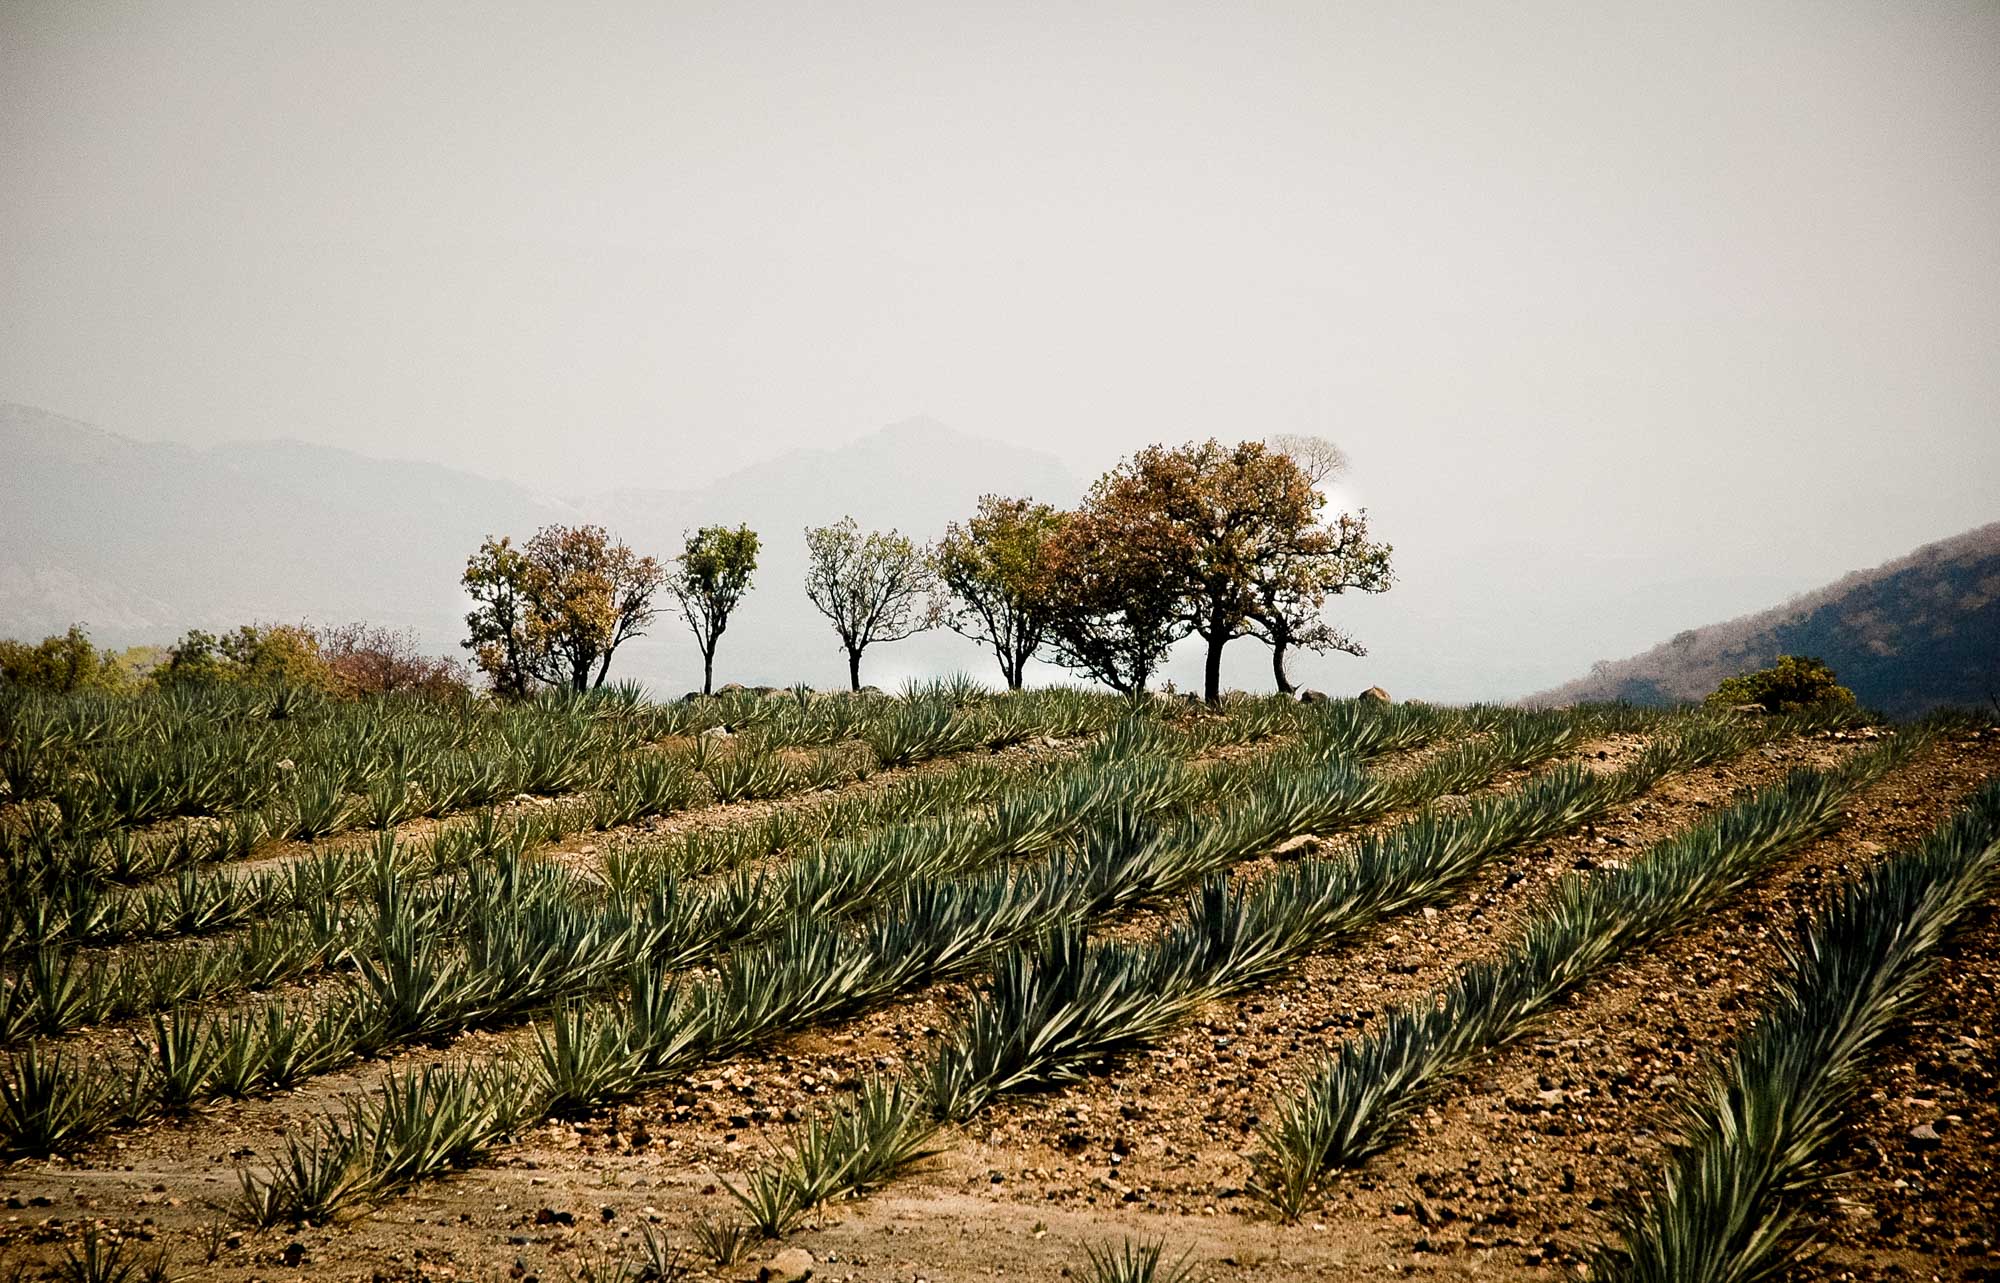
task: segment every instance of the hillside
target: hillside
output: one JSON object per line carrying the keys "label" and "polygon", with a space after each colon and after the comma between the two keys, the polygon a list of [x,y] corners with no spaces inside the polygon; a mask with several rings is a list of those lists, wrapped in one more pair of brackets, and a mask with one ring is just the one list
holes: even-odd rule
{"label": "hillside", "polygon": [[1782,653],[1809,655],[1826,661],[1864,704],[1893,716],[1913,716],[1942,705],[1985,706],[2000,698],[2000,521],[1921,548],[1871,570],[1858,571],[1768,611],[1686,631],[1640,655],[1600,664],[1587,676],[1529,698],[1531,705],[1560,705],[1589,700],[1618,699],[1653,705],[1702,698],[1729,675],[1769,665]]}
{"label": "hillside", "polygon": [[[465,603],[457,582],[466,557],[488,533],[526,536],[550,521],[603,523],[642,551],[670,557],[687,527],[712,522],[748,523],[765,537],[758,582],[726,640],[721,664],[731,680],[830,683],[845,676],[831,632],[799,592],[804,566],[802,528],[852,514],[862,523],[932,538],[991,489],[1071,502],[1079,487],[1054,457],[967,435],[931,420],[907,420],[836,448],[796,451],[695,489],[636,487],[566,501],[440,465],[371,457],[283,439],[200,448],[135,440],[29,406],[0,405],[0,637],[40,637],[82,620],[101,643],[120,645],[167,642],[191,627],[220,628],[247,621],[354,620],[413,628],[433,651],[456,654]],[[699,661],[672,611],[621,653],[616,675],[683,687]],[[979,653],[953,635],[937,634],[882,651],[870,674],[892,684],[901,671],[984,667]]]}

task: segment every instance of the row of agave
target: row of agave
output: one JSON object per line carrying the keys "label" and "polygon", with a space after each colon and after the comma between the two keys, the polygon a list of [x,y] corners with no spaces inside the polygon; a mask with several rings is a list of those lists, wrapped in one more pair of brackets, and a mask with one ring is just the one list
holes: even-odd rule
{"label": "row of agave", "polygon": [[602,875],[610,898],[625,899],[647,894],[661,879],[698,877],[733,869],[786,852],[934,814],[953,812],[991,801],[1004,788],[1055,773],[1057,766],[998,758],[966,758],[948,770],[905,776],[883,788],[862,793],[809,796],[799,804],[773,809],[757,817],[733,818],[667,835],[627,834],[607,843],[602,860]]}
{"label": "row of agave", "polygon": [[[1259,787],[1232,795],[1232,817],[1205,812],[1152,817],[1116,807],[1056,843],[1044,859],[952,877],[906,879],[890,890],[884,906],[852,927],[822,917],[788,914],[777,938],[735,949],[708,978],[679,977],[654,954],[634,963],[625,993],[616,999],[565,1003],[538,1033],[535,1049],[488,1065],[436,1070],[430,1089],[448,1093],[466,1129],[452,1146],[422,1157],[423,1144],[400,1134],[399,1114],[386,1103],[400,1088],[358,1102],[293,1143],[268,1173],[245,1176],[244,1210],[254,1219],[323,1217],[337,1207],[470,1160],[530,1118],[601,1106],[802,1025],[883,1002],[940,977],[967,973],[997,949],[1112,906],[1175,890],[1203,870],[1182,849],[1200,843],[1214,861],[1242,857],[1289,835],[1303,795],[1319,799],[1307,822],[1359,821],[1411,800],[1411,789],[1464,787],[1462,770],[1382,782],[1330,750],[1268,773]],[[1579,720],[1533,719],[1529,735],[1498,733],[1486,749],[1485,776],[1546,757],[1575,736]],[[1263,816],[1263,832],[1239,822],[1240,816]],[[1229,832],[1229,842],[1212,842],[1208,833]]]}
{"label": "row of agave", "polygon": [[57,734],[69,703],[96,704],[87,696],[16,695],[7,700],[3,729],[7,791],[14,802],[43,797],[56,803],[65,831],[87,832],[177,815],[213,814],[263,805],[296,787],[295,775],[306,771],[332,780],[346,792],[359,792],[378,775],[400,767],[406,776],[448,788],[468,761],[518,759],[512,769],[522,785],[536,785],[580,769],[578,763],[626,751],[646,739],[647,726],[612,699],[543,701],[508,707],[391,696],[344,703],[326,702],[281,718],[250,716],[239,697],[215,696],[202,701],[162,692],[117,701],[124,714],[116,732],[77,744]]}
{"label": "row of agave", "polygon": [[188,867],[171,877],[128,890],[83,878],[10,888],[0,926],[0,955],[18,957],[61,945],[93,945],[205,935],[351,898],[375,879],[379,865],[393,853],[408,876],[432,876],[459,869],[499,851],[517,851],[590,826],[590,807],[586,804],[534,808],[508,818],[490,809],[438,829],[425,842],[399,845],[393,833],[384,832],[367,841],[325,847],[250,874],[227,868]]}
{"label": "row of agave", "polygon": [[[444,739],[424,745],[362,733],[333,756],[293,745],[302,765],[267,748],[225,752],[212,740],[197,744],[207,764],[199,773],[240,791],[261,780],[256,795],[182,808],[220,813],[214,823],[176,825],[156,835],[138,835],[77,793],[95,776],[79,776],[56,803],[13,808],[11,821],[0,815],[0,870],[9,882],[30,887],[82,879],[131,883],[207,860],[246,854],[264,837],[317,840],[361,824],[384,831],[406,821],[488,806],[514,796],[590,793],[595,827],[606,828],[690,804],[706,796],[728,803],[835,785],[871,769],[866,754],[830,749],[802,758],[779,753],[803,742],[831,744],[944,712],[958,745],[970,726],[972,744],[996,747],[1036,735],[1066,736],[1099,728],[1119,711],[1119,701],[1068,690],[1001,695],[970,711],[941,705],[934,694],[918,705],[870,697],[814,696],[804,701],[738,696],[671,707],[703,710],[698,724],[715,730],[721,716],[776,708],[744,723],[751,733],[728,748],[703,735],[668,752],[649,751],[634,718],[605,718],[589,703],[512,711],[484,741],[461,745],[463,727],[446,726]],[[145,774],[163,796],[174,793],[142,744],[107,755],[99,775]],[[323,727],[321,737],[353,731],[350,725]]]}
{"label": "row of agave", "polygon": [[[496,864],[471,864],[434,885],[420,885],[386,836],[369,874],[375,897],[372,915],[342,919],[327,926],[360,974],[355,987],[316,1016],[316,1027],[337,1045],[318,1049],[328,1063],[523,1012],[622,977],[639,957],[658,970],[682,964],[759,933],[790,914],[841,914],[906,877],[963,868],[971,861],[1039,849],[1064,828],[1118,803],[1166,808],[1185,803],[1200,776],[1149,793],[1122,762],[1184,740],[1150,722],[1137,721],[1115,730],[1072,767],[1073,780],[1035,775],[999,790],[983,823],[936,819],[900,827],[884,837],[833,843],[776,879],[748,874],[689,895],[670,877],[645,895],[601,903],[594,886],[553,867],[528,868],[513,850],[482,849]],[[66,974],[21,984],[15,991],[24,1022],[81,1017],[94,990]],[[150,1096],[157,1077],[135,1072],[114,1109],[103,1111],[98,1125],[170,1107],[174,1098]],[[1414,714],[1353,724],[1355,736],[1382,745],[1404,742],[1443,719]],[[892,788],[885,811],[894,814],[910,804]],[[935,784],[911,789],[918,797],[937,797]],[[238,1090],[241,1080],[232,1077],[218,1092]],[[43,1132],[24,1123],[29,1140]],[[1404,726],[1401,737],[1379,726]]]}
{"label": "row of agave", "polygon": [[1369,836],[1340,854],[1310,857],[1245,887],[1215,875],[1205,879],[1178,917],[1149,941],[1091,943],[1074,921],[1006,951],[997,958],[988,984],[901,1093],[913,1103],[894,1127],[858,1128],[850,1120],[870,1115],[869,1096],[835,1107],[833,1125],[811,1119],[782,1152],[750,1174],[737,1195],[756,1230],[775,1237],[825,1199],[878,1182],[926,1150],[942,1122],[967,1120],[1000,1094],[1080,1078],[1107,1055],[1153,1042],[1185,1022],[1203,1003],[1255,987],[1390,915],[1446,898],[1500,853],[1556,836],[1628,803],[1670,773],[1689,770],[1741,753],[1766,729],[1702,723],[1653,746],[1631,766],[1600,775],[1570,765],[1547,772],[1516,789],[1460,806],[1432,807],[1385,834]]}
{"label": "row of agave", "polygon": [[[362,927],[348,917],[329,915],[317,897],[338,895],[391,869],[401,876],[434,876],[501,849],[519,852],[534,841],[575,831],[586,821],[598,830],[671,808],[689,795],[688,774],[653,755],[633,763],[614,791],[590,799],[587,816],[576,807],[549,808],[518,822],[502,842],[491,813],[442,831],[410,853],[379,843],[356,850],[344,876],[325,858],[306,861],[307,881],[295,876],[262,884],[220,876],[183,878],[133,898],[134,912],[92,927],[98,940],[117,933],[155,938],[253,924],[246,938],[130,959],[111,957],[83,963],[45,943],[12,979],[0,980],[0,1043],[69,1029],[302,977],[358,948]],[[879,792],[824,807],[779,810],[757,825],[723,825],[688,831],[668,841],[628,841],[606,857],[606,888],[614,899],[645,898],[667,878],[709,873],[837,833],[863,833],[919,816],[949,813],[982,801],[1019,806],[1002,798],[1003,785],[1031,799],[1043,786],[1010,763],[967,761],[952,771],[904,779]],[[1273,724],[1259,705],[1198,724],[1201,733],[1176,736],[1181,749],[1193,752],[1219,736],[1237,742]],[[257,917],[303,901],[307,907],[289,915]],[[758,887],[738,892],[741,903],[758,903]],[[1320,716],[1312,724],[1331,728],[1337,719]],[[89,921],[89,910],[68,915],[71,921]],[[1380,728],[1376,719],[1355,724]]]}
{"label": "row of agave", "polygon": [[[375,931],[368,917],[316,902],[297,912],[252,921],[245,933],[214,941],[171,945],[150,953],[114,953],[88,958],[47,946],[29,957],[12,977],[0,979],[0,1043],[15,1043],[30,1035],[45,1036],[307,977],[362,952]],[[1036,793],[1054,782],[1051,768],[1026,769],[1005,761],[968,761],[953,771],[906,777],[882,790],[821,805],[779,809],[753,820],[721,823],[685,831],[669,839],[631,840],[609,850],[602,868],[603,895],[613,903],[642,902],[679,879],[733,870],[780,852],[830,840],[836,832],[851,838],[922,816],[946,815],[1002,800],[1010,789]],[[517,832],[503,842],[489,825],[486,841],[452,856],[459,830],[448,829],[420,842],[367,848],[371,884],[444,875],[499,852],[523,853],[528,844]],[[760,903],[761,888],[754,883],[736,894],[740,903]]]}
{"label": "row of agave", "polygon": [[1849,799],[1904,758],[1925,737],[1921,733],[1902,736],[1831,771],[1800,769],[1676,836],[1664,840],[1621,869],[1564,878],[1516,938],[1494,958],[1463,966],[1448,983],[1397,1010],[1373,1033],[1346,1042],[1295,1095],[1278,1103],[1260,1137],[1253,1188],[1281,1214],[1293,1218],[1314,1201],[1332,1169],[1357,1165],[1395,1142],[1404,1124],[1456,1075],[1530,1031],[1561,999],[1630,952],[1703,915],[1763,875],[1788,852],[1839,827]]}
{"label": "row of agave", "polygon": [[1622,1211],[1615,1241],[1595,1251],[1590,1277],[1614,1283],[1703,1283],[1783,1277],[1814,1248],[1800,1212],[1829,1175],[1828,1162],[1850,1108],[1866,1089],[1868,1071],[1895,1027],[1929,1002],[1941,947],[2000,886],[2000,780],[1993,780],[1918,847],[1887,859],[1840,887],[1817,915],[1781,944],[1783,961],[1773,995],[1756,1021],[1679,1105],[1669,1159],[1651,1188]]}
{"label": "row of agave", "polygon": [[[123,895],[97,871],[132,863],[130,831],[111,833],[87,845],[81,864],[42,857],[36,875],[15,869],[0,925],[0,956],[13,956],[67,941],[98,943],[224,928],[285,906],[261,893],[262,884],[225,870],[199,872],[186,856],[248,853],[264,823],[240,813],[214,825],[206,843],[190,825],[178,826],[162,838],[174,852],[167,864],[179,872],[175,882]],[[610,765],[601,788],[532,813],[540,841],[590,829],[606,830],[706,802],[770,798],[837,785],[867,770],[849,753],[826,749],[802,762],[784,756],[772,745],[755,736],[725,746],[704,738],[677,752],[630,752]],[[345,824],[350,799],[324,781],[310,779],[315,834],[336,831]],[[1069,732],[1078,722],[1078,709],[1101,711],[1116,704],[1044,697],[1032,706],[1046,712],[1038,733]],[[402,799],[403,809],[378,810],[373,823],[381,830],[428,809],[409,800],[423,795],[391,780],[384,804]],[[176,909],[193,899],[205,906],[189,928],[190,917]],[[295,836],[303,831],[295,824],[285,832]],[[505,783],[494,794],[510,796]],[[79,849],[55,844],[46,850]]]}

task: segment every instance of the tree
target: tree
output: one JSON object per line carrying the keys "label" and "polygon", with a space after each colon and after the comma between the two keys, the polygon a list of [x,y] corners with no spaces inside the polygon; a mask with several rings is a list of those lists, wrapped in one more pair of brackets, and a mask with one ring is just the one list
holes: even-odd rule
{"label": "tree", "polygon": [[1204,694],[1211,704],[1219,699],[1221,660],[1226,643],[1251,631],[1260,579],[1278,579],[1280,567],[1297,561],[1305,544],[1311,543],[1317,514],[1324,501],[1305,470],[1289,456],[1254,441],[1226,447],[1214,439],[1175,448],[1148,446],[1100,480],[1088,503],[1093,510],[1132,514],[1139,523],[1156,518],[1176,530],[1185,585],[1181,600],[1185,625],[1205,640]]}
{"label": "tree", "polygon": [[832,622],[848,658],[851,690],[860,690],[860,656],[870,644],[903,640],[938,624],[941,615],[936,574],[924,550],[894,530],[861,536],[854,518],[848,517],[833,525],[805,530],[809,559],[806,582],[807,594],[813,605]]}
{"label": "tree", "polygon": [[749,587],[759,548],[759,536],[745,525],[733,531],[723,526],[704,527],[688,538],[668,583],[694,634],[703,657],[703,694],[712,693],[713,663],[716,646],[732,614]]}
{"label": "tree", "polygon": [[1186,536],[1158,513],[1132,506],[1105,504],[1095,491],[1083,509],[1063,516],[1049,546],[1050,619],[1049,639],[1056,662],[1095,678],[1122,694],[1141,694],[1175,642],[1186,635],[1185,610],[1187,546]]}
{"label": "tree", "polygon": [[1284,694],[1293,690],[1286,668],[1287,652],[1294,647],[1321,653],[1367,654],[1365,647],[1321,617],[1328,598],[1352,590],[1376,593],[1387,591],[1393,582],[1390,545],[1370,540],[1366,512],[1339,515],[1333,523],[1301,531],[1293,542],[1258,567],[1252,579],[1254,603],[1249,614],[1249,632],[1270,644],[1276,688]]}
{"label": "tree", "polygon": [[518,700],[528,696],[536,679],[528,619],[531,609],[525,585],[531,574],[524,552],[514,547],[510,537],[487,538],[468,562],[461,581],[476,607],[465,616],[470,636],[462,645],[473,653],[475,665],[487,675],[495,693],[505,699]]}
{"label": "tree", "polygon": [[639,555],[599,527],[550,525],[517,550],[508,538],[488,538],[469,561],[461,580],[477,605],[466,617],[470,635],[465,644],[502,696],[522,697],[537,681],[581,692],[603,684],[616,648],[633,637],[642,635],[657,612],[652,603],[667,575],[655,558]]}
{"label": "tree", "polygon": [[1290,458],[1306,476],[1315,490],[1348,471],[1349,461],[1345,452],[1332,442],[1316,436],[1304,434],[1278,434],[1266,439],[1265,445],[1272,451]]}
{"label": "tree", "polygon": [[1026,662],[1043,646],[1051,617],[1051,543],[1063,520],[1052,507],[1027,500],[987,495],[980,498],[977,512],[964,527],[952,522],[936,548],[935,559],[939,579],[954,601],[944,620],[950,629],[990,649],[1000,663],[1009,690],[1021,689]]}

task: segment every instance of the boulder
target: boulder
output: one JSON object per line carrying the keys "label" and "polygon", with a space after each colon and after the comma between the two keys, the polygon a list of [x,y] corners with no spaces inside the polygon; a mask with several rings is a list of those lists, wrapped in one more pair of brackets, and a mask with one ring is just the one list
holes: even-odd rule
{"label": "boulder", "polygon": [[1358,699],[1363,702],[1386,705],[1392,702],[1388,692],[1379,686],[1372,686],[1359,694]]}
{"label": "boulder", "polygon": [[780,1252],[760,1268],[756,1277],[760,1283],[798,1283],[813,1277],[816,1260],[810,1252],[801,1248],[793,1248]]}
{"label": "boulder", "polygon": [[742,684],[734,682],[729,682],[716,689],[718,694],[727,694],[741,692],[746,689]]}
{"label": "boulder", "polygon": [[1767,715],[1767,710],[1763,705],[1756,703],[1744,703],[1730,706],[1729,711],[1733,714],[1741,716],[1761,717]]}
{"label": "boulder", "polygon": [[1315,689],[1305,689],[1298,692],[1297,697],[1299,703],[1306,704],[1317,704],[1330,702],[1330,697],[1323,692]]}

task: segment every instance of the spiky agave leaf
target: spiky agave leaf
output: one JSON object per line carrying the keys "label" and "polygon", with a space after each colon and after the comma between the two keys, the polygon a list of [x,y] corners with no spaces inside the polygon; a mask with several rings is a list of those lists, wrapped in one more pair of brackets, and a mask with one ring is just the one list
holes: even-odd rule
{"label": "spiky agave leaf", "polygon": [[0,1145],[10,1152],[42,1156],[70,1150],[90,1139],[108,1123],[117,1105],[117,1086],[93,1067],[80,1067],[58,1050],[46,1057],[32,1045],[8,1060],[0,1071]]}
{"label": "spiky agave leaf", "polygon": [[1756,1022],[1681,1105],[1669,1159],[1654,1188],[1620,1213],[1616,1240],[1593,1250],[1592,1276],[1615,1281],[1686,1280],[1738,1283],[1784,1276],[1812,1245],[1799,1220],[1804,1195],[1824,1177],[1823,1158],[1834,1145],[1844,1112],[1865,1083],[1865,1071],[1890,1028],[1924,1002],[1938,947],[2000,882],[2000,781],[1992,782],[1916,849],[1880,863],[1838,890],[1826,908],[1781,945],[1785,961],[1774,996]]}
{"label": "spiky agave leaf", "polygon": [[1786,851],[1837,826],[1842,802],[1896,759],[1898,753],[1884,750],[1831,774],[1801,770],[1678,836],[1665,840],[1623,869],[1595,879],[1567,878],[1501,958],[1467,965],[1446,985],[1394,1012],[1374,1034],[1346,1042],[1296,1096],[1282,1103],[1264,1131],[1253,1186],[1283,1214],[1296,1215],[1308,1193],[1328,1169],[1357,1163],[1393,1143],[1402,1124],[1441,1084],[1475,1059],[1524,1034],[1557,1000],[1617,957],[1711,907],[1753,880]]}

